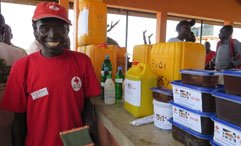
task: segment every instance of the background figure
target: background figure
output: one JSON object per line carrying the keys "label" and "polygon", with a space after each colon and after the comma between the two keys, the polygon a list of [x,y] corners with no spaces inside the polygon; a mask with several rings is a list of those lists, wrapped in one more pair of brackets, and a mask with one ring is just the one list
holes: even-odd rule
{"label": "background figure", "polygon": [[196,42],[196,38],[193,32],[191,30],[186,39],[186,42]]}
{"label": "background figure", "polygon": [[181,21],[177,24],[176,29],[177,33],[178,31],[178,36],[170,39],[169,38],[168,42],[181,42],[185,40],[188,36],[191,31],[191,27],[195,24],[195,20],[187,21],[188,20],[184,20],[182,21]]}
{"label": "background figure", "polygon": [[[13,65],[15,61],[25,56],[26,54],[21,50],[17,48],[7,44],[2,41],[6,38],[3,36],[6,36],[5,29],[5,22],[4,18],[0,13],[0,70],[4,70],[6,72],[0,72],[0,103],[2,100],[3,94],[5,90],[6,83],[7,77],[11,69],[12,64]],[[0,146],[12,146],[12,126],[14,115],[13,113],[2,110],[0,110]]]}
{"label": "background figure", "polygon": [[12,31],[9,25],[6,24],[4,28],[3,41],[5,43],[9,45],[12,45],[11,40],[13,38]]}
{"label": "background figure", "polygon": [[208,69],[208,65],[213,58],[215,57],[216,53],[210,49],[211,46],[209,42],[206,41],[204,44],[206,51],[206,56],[205,65],[206,67],[204,68]]}
{"label": "background figure", "polygon": [[16,46],[11,43],[11,40],[13,37],[12,31],[10,26],[6,24],[5,24],[4,28],[3,37],[3,42],[9,45],[13,46],[17,48],[27,55],[26,51],[23,49]]}
{"label": "background figure", "polygon": [[31,44],[29,48],[27,50],[27,54],[31,54],[36,52],[42,49],[44,47],[36,40],[34,40]]}
{"label": "background figure", "polygon": [[220,40],[217,45],[216,56],[215,62],[215,66],[216,70],[220,71],[220,70],[237,68],[241,68],[241,44],[238,40],[234,39],[232,39],[233,29],[234,28],[230,25],[225,25],[220,29],[219,38]]}

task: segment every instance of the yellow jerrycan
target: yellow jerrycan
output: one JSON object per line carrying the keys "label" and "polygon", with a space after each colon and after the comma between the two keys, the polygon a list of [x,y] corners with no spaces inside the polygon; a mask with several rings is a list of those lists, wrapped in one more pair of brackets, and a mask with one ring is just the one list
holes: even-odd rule
{"label": "yellow jerrycan", "polygon": [[152,92],[150,88],[155,87],[157,84],[157,77],[152,73],[150,68],[148,64],[142,63],[139,63],[132,65],[132,67],[127,71],[125,76],[126,76],[124,83],[124,100],[125,98],[124,104],[124,108],[135,117],[142,117],[153,114],[153,106],[152,102],[153,102]]}
{"label": "yellow jerrycan", "polygon": [[152,71],[158,78],[158,86],[167,88],[172,89],[171,82],[171,81],[175,80],[179,80],[181,79],[181,75],[178,70],[185,69],[204,69],[206,53],[203,45],[199,43],[183,42],[169,42],[167,43],[160,43],[153,45],[150,55],[150,67]]}
{"label": "yellow jerrycan", "polygon": [[92,44],[94,45],[104,43],[106,43],[106,33],[107,21],[107,7],[105,3],[99,0],[80,0],[79,3],[79,9],[78,28],[78,47]]}

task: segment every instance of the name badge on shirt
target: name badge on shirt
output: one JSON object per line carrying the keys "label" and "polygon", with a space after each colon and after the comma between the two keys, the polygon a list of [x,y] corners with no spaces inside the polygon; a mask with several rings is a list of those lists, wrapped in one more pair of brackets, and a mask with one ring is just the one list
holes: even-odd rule
{"label": "name badge on shirt", "polygon": [[44,96],[48,95],[48,91],[46,87],[44,88],[31,93],[32,99],[35,100]]}

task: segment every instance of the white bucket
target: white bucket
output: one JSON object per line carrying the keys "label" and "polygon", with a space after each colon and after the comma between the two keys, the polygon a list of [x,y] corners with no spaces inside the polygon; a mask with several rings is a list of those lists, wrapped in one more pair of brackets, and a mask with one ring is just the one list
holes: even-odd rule
{"label": "white bucket", "polygon": [[154,125],[159,128],[162,129],[167,130],[171,130],[172,128],[172,124],[168,121],[171,117],[172,119],[172,105],[168,103],[161,102],[154,99],[153,98],[154,110]]}

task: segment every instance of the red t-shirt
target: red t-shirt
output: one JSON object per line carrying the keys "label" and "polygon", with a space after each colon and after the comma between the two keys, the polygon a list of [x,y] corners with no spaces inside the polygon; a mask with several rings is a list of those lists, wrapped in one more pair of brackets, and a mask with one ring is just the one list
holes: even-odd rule
{"label": "red t-shirt", "polygon": [[216,53],[214,51],[210,51],[207,55],[206,53],[206,59],[205,64],[206,66],[208,62],[209,63],[211,61],[214,56],[215,58]]}
{"label": "red t-shirt", "polygon": [[38,52],[30,55],[16,62],[11,71],[3,99],[1,104],[1,108],[15,112],[24,113],[22,112],[27,112],[27,130],[26,146],[63,146],[59,133],[61,131],[68,130],[77,127],[82,126],[81,112],[83,111],[84,98],[96,96],[100,94],[100,87],[93,69],[90,59],[84,54],[67,50],[65,50],[63,54],[60,56],[48,58],[44,57]]}

